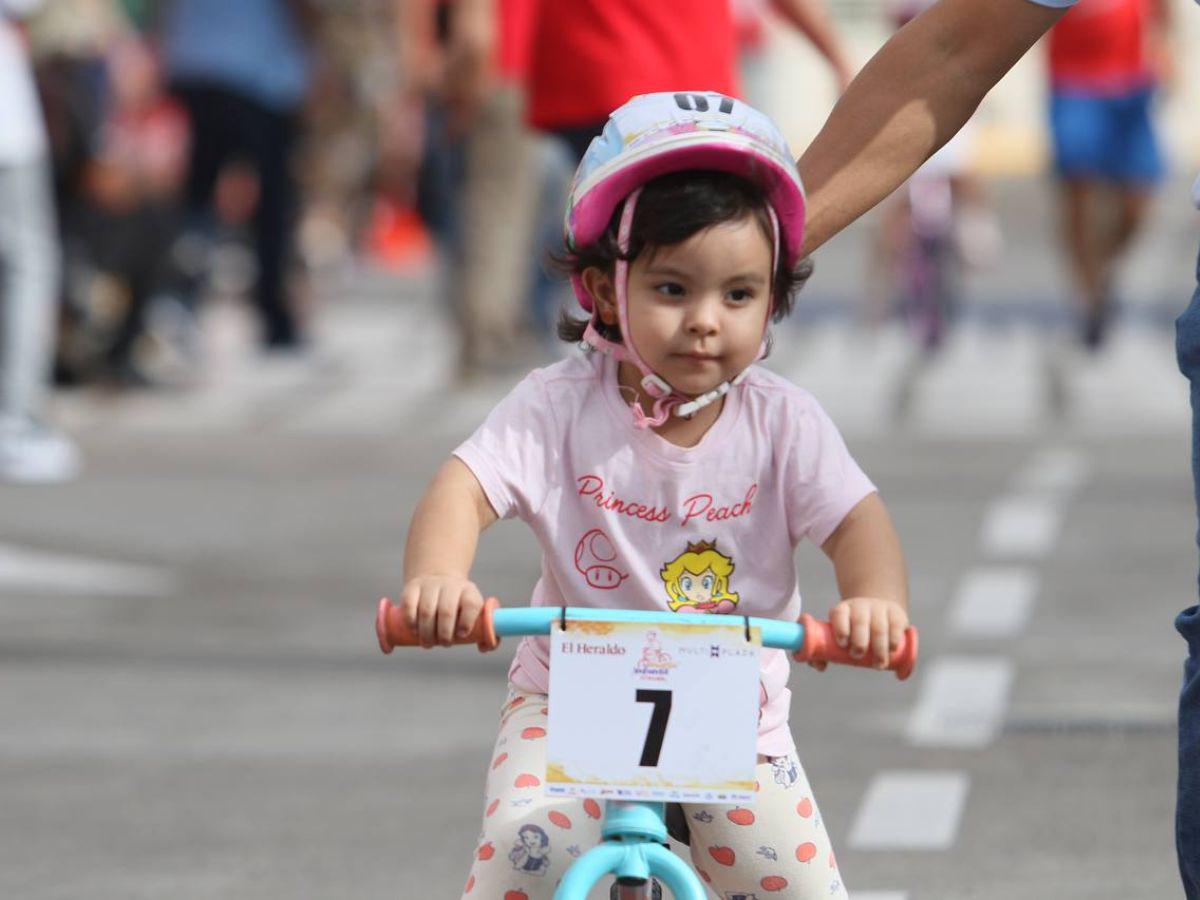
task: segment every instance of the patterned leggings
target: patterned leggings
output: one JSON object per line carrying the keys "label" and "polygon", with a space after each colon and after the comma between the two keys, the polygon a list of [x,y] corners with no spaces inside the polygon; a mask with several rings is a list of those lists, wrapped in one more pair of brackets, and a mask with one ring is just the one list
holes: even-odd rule
{"label": "patterned leggings", "polygon": [[[501,712],[501,723],[488,778],[482,832],[463,894],[464,900],[549,900],[564,872],[576,858],[600,840],[601,804],[594,800],[546,796],[541,789],[547,722],[546,696],[512,690]],[[694,868],[720,900],[764,900],[771,896],[803,900],[814,898],[847,898],[828,837],[803,770],[794,755],[769,759],[756,767],[758,795],[751,808],[689,804],[682,805],[691,833],[691,860]],[[608,897],[607,888],[590,896]]]}

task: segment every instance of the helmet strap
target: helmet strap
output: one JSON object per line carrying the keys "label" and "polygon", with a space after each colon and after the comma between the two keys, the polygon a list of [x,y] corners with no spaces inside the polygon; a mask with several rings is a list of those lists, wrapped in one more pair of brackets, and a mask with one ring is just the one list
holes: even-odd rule
{"label": "helmet strap", "polygon": [[[641,388],[654,401],[650,415],[645,412],[638,397],[630,403],[635,426],[640,429],[662,426],[673,414],[682,418],[689,418],[728,393],[731,388],[742,383],[748,373],[748,368],[704,394],[690,398],[674,389],[667,381],[653,371],[636,350],[629,325],[628,298],[629,264],[627,258],[634,214],[641,191],[639,186],[625,200],[618,228],[618,256],[615,266],[614,277],[618,320],[622,338],[621,342],[612,341],[600,334],[596,324],[600,312],[595,306],[582,339],[586,344],[609,355],[618,362],[629,362],[642,373]],[[769,290],[773,288],[776,262],[779,258],[780,228],[774,209],[768,203],[767,208],[772,230],[772,249]],[[767,349],[766,332],[770,316],[769,311],[763,327],[763,336],[754,363],[763,358]]]}

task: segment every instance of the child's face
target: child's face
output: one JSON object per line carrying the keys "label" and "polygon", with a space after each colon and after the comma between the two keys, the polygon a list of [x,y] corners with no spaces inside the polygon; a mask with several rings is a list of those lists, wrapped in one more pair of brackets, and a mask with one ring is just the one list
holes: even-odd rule
{"label": "child's face", "polygon": [[756,359],[770,308],[771,245],[755,217],[748,216],[738,221],[721,223],[697,233],[680,243],[641,253],[630,267],[628,292],[630,332],[636,349],[651,369],[684,394],[701,395],[737,375]]}

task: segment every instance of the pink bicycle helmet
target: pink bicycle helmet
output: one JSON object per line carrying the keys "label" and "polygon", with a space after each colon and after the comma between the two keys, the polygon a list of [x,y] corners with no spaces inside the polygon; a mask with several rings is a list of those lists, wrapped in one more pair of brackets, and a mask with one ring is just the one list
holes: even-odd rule
{"label": "pink bicycle helmet", "polygon": [[[637,96],[612,113],[601,135],[594,138],[576,172],[565,218],[565,239],[571,251],[587,246],[602,237],[617,207],[624,203],[618,233],[618,246],[623,255],[627,251],[634,210],[641,187],[658,176],[685,170],[726,171],[758,184],[766,194],[773,232],[772,272],[781,258],[790,269],[798,264],[805,219],[804,191],[786,141],[768,117],[743,102],[714,92],[665,92]],[[744,377],[744,372],[700,397],[690,398],[675,391],[664,379],[652,372],[629,340],[627,301],[628,263],[618,259],[614,276],[622,343],[611,342],[598,332],[593,301],[578,275],[571,278],[578,302],[592,316],[583,339],[595,348],[635,365],[643,373],[642,387],[656,399],[653,416],[647,417],[636,402],[632,404],[635,421],[640,427],[662,424],[672,412],[685,417],[721,397]]]}

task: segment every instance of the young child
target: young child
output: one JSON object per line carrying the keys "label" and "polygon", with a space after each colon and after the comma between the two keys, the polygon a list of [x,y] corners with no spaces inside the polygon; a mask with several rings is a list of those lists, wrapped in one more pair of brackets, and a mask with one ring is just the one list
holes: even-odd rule
{"label": "young child", "polygon": [[[884,665],[908,623],[905,569],[897,538],[873,486],[852,459],[834,426],[809,394],[754,364],[766,351],[768,322],[789,312],[804,224],[804,196],[786,144],[767,117],[721,94],[662,94],[638,96],[614,113],[578,168],[567,215],[567,245],[576,295],[590,317],[586,322],[564,320],[559,333],[594,350],[529,374],[442,467],[416,510],[408,538],[401,608],[429,647],[470,631],[483,602],[469,575],[479,533],[498,518],[521,517],[537,534],[544,554],[534,605],[618,606],[668,612],[710,611],[796,620],[801,612],[792,553],[801,539],[816,542],[833,561],[842,598],[830,614],[839,643]],[[789,729],[788,659],[783,651],[761,653],[758,794],[749,816],[718,805],[684,804],[694,866],[722,899],[784,889],[790,898],[847,897]],[[546,797],[542,792],[549,656],[546,638],[526,638],[517,649],[489,776],[481,839],[463,896],[548,898],[574,857],[600,839],[596,801]]]}

